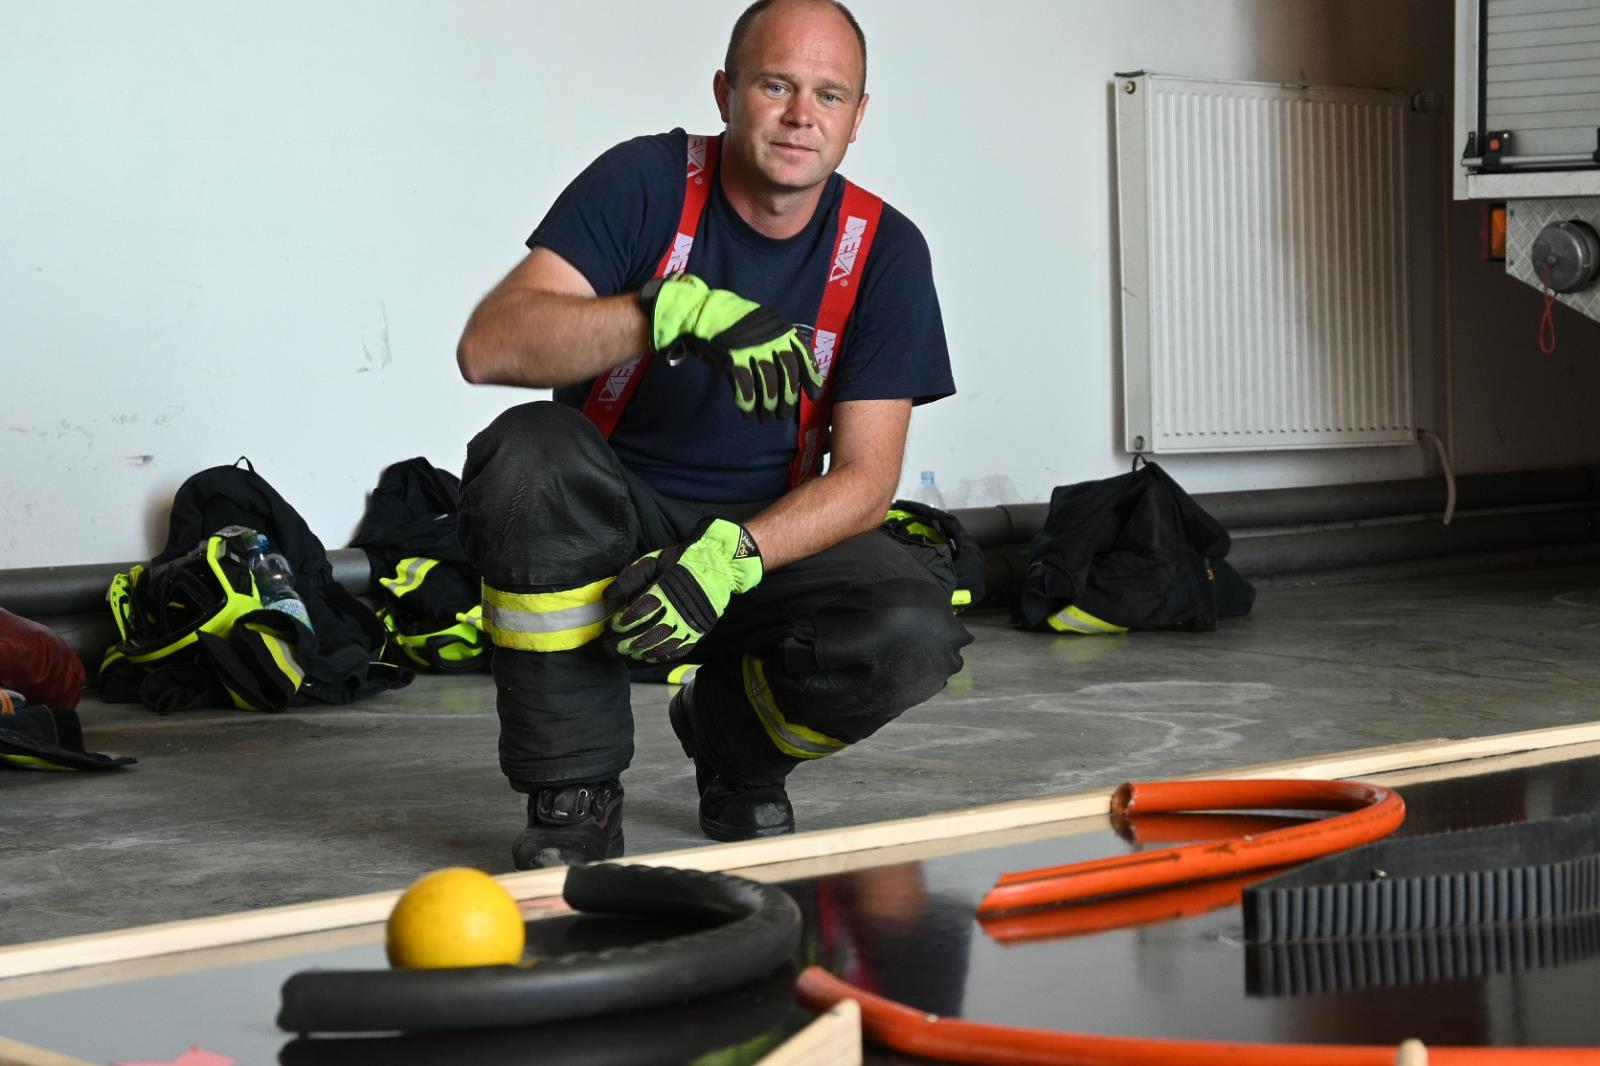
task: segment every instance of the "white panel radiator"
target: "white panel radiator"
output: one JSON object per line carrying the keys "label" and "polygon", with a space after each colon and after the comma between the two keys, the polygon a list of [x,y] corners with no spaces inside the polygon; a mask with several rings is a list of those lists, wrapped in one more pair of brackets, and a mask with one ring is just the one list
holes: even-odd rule
{"label": "white panel radiator", "polygon": [[1334,447],[1414,442],[1413,405],[1406,155],[1408,98],[1402,93],[1207,81],[1144,74],[1117,78],[1125,448],[1156,453]]}

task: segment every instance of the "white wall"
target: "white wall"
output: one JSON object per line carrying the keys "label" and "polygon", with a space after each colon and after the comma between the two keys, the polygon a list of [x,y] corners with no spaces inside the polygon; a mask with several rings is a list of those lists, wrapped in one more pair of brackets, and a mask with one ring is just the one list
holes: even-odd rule
{"label": "white wall", "polygon": [[[464,385],[455,371],[452,348],[471,305],[521,254],[521,241],[571,175],[616,139],[678,125],[715,129],[709,84],[740,1],[552,3],[234,2],[73,0],[50,6],[10,2],[0,43],[0,516],[0,568],[147,557],[162,542],[170,494],[191,472],[247,454],[332,548],[345,543],[383,466],[416,454],[457,469],[468,437],[521,393]],[[918,220],[931,241],[961,393],[915,418],[906,468],[934,467],[951,506],[1046,498],[1052,485],[1120,472],[1116,377],[1110,73],[1140,68],[1198,76],[1449,89],[1449,0],[1136,0],[856,1],[871,44],[871,112],[844,170]],[[1460,455],[1476,470],[1600,459],[1593,419],[1586,417],[1595,329],[1563,317],[1563,356],[1533,358],[1538,295],[1467,261],[1457,270],[1474,301],[1458,351]],[[1427,468],[1419,448],[1187,458],[1167,464],[1194,491],[1414,476]],[[1437,426],[1434,306],[1422,307],[1424,421]],[[1470,205],[1455,208],[1459,231],[1471,230]]]}

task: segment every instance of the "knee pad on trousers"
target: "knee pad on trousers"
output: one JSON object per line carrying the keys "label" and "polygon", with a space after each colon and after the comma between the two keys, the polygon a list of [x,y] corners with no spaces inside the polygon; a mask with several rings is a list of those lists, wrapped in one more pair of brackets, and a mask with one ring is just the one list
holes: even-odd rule
{"label": "knee pad on trousers", "polygon": [[917,580],[874,582],[870,601],[863,597],[847,597],[814,615],[811,654],[816,670],[804,688],[806,700],[847,701],[852,709],[841,737],[851,742],[862,739],[907,709],[933,697],[964,664],[959,651],[973,639],[952,613],[943,590],[932,582]]}
{"label": "knee pad on trousers", "polygon": [[637,534],[637,521],[620,463],[598,430],[579,412],[550,400],[516,406],[502,413],[470,442],[460,490],[459,537],[468,560],[492,588],[518,592],[580,588],[617,572],[630,561]]}

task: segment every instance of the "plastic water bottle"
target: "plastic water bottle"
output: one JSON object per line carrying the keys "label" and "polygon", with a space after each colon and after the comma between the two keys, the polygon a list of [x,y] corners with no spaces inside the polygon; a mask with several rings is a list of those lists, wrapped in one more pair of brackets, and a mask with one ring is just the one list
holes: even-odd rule
{"label": "plastic water bottle", "polygon": [[936,484],[934,470],[922,470],[920,476],[920,484],[911,497],[913,501],[942,510],[947,510],[941,491]]}
{"label": "plastic water bottle", "polygon": [[271,550],[264,534],[261,538],[261,551],[252,558],[251,567],[259,595],[264,607],[285,613],[311,630],[312,626],[307,608],[295,589],[293,569],[284,556]]}

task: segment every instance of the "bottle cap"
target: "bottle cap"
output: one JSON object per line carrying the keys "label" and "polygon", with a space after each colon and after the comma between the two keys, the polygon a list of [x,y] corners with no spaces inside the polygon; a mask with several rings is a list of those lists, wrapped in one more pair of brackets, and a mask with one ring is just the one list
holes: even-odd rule
{"label": "bottle cap", "polygon": [[930,484],[934,482],[934,471],[930,470],[923,470],[921,473],[921,483],[926,484]]}

